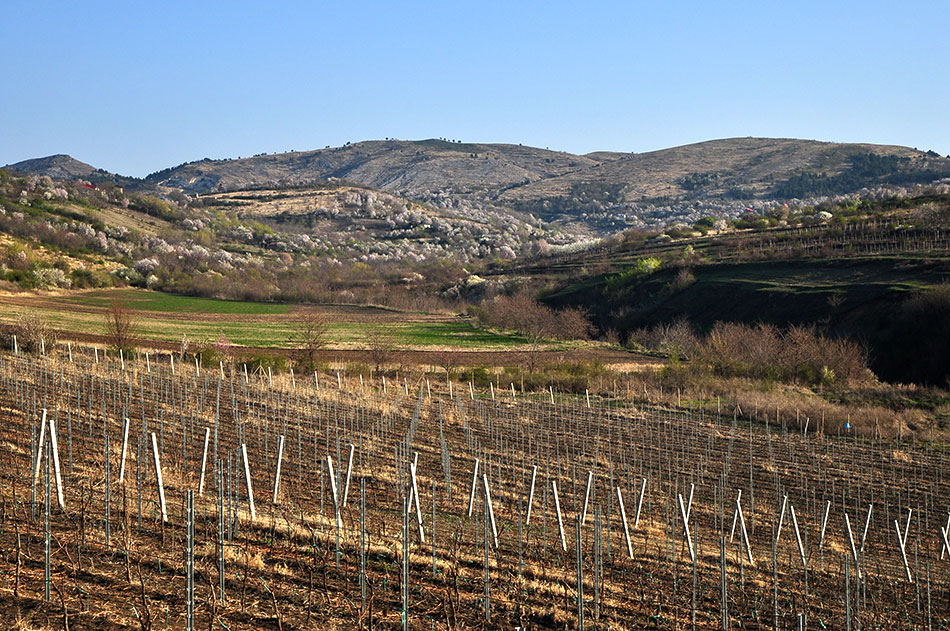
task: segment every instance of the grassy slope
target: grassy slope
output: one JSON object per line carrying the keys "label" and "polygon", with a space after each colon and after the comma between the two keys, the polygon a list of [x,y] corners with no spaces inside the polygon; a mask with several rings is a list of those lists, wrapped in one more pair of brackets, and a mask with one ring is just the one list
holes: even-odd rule
{"label": "grassy slope", "polygon": [[608,288],[605,274],[566,287],[547,299],[555,305],[582,304],[589,308],[600,326],[615,328],[624,333],[639,327],[647,327],[684,317],[701,330],[709,329],[716,321],[759,322],[781,325],[798,324],[815,324],[834,333],[856,337],[868,344],[873,368],[878,375],[889,376],[888,328],[896,316],[902,302],[914,291],[950,280],[950,261],[876,257],[863,259],[761,261],[703,266],[694,269],[695,283],[678,291],[670,287],[678,270],[665,269],[645,278],[634,278],[620,287]]}
{"label": "grassy slope", "polygon": [[[292,305],[218,300],[175,295],[135,289],[110,289],[48,297],[14,296],[3,299],[7,304],[0,314],[0,323],[13,323],[21,310],[32,309],[55,328],[66,333],[105,335],[105,314],[113,299],[121,300],[135,311],[136,337],[154,341],[179,342],[185,334],[193,343],[214,342],[223,334],[233,343],[244,346],[274,348],[287,347],[298,334]],[[357,348],[365,346],[367,337],[371,332],[380,331],[390,336],[394,345],[399,348],[482,350],[496,351],[517,348],[527,342],[521,337],[474,328],[468,321],[450,316],[427,316],[423,314],[385,312],[389,317],[379,318],[381,310],[370,307],[329,309],[329,345],[333,348]]]}

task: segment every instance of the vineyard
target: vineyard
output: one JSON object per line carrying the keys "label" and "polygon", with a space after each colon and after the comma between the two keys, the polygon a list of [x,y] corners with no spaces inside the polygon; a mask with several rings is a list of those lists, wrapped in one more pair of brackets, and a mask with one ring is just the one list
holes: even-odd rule
{"label": "vineyard", "polygon": [[0,355],[0,617],[15,627],[78,629],[460,629],[464,628],[633,629],[950,629],[950,526],[947,445],[861,437],[811,418],[800,427],[740,421],[734,409],[708,415],[708,401],[668,408],[650,405],[648,393],[621,390],[604,397],[521,391],[511,384],[492,383],[487,390],[430,376],[389,375],[372,380],[339,374],[275,375],[222,364],[211,371],[180,355],[114,357],[96,349],[72,347],[67,355]]}

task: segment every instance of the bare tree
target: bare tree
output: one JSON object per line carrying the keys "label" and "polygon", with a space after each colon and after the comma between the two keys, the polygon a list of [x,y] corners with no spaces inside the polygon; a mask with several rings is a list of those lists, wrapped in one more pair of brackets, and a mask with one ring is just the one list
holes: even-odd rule
{"label": "bare tree", "polygon": [[32,309],[18,313],[13,330],[17,337],[19,348],[26,352],[38,353],[44,348],[51,349],[56,342],[56,331]]}
{"label": "bare tree", "polygon": [[323,314],[313,310],[304,311],[302,318],[295,323],[294,333],[290,342],[297,345],[299,354],[299,362],[302,368],[308,371],[312,371],[316,368],[319,355],[327,345],[329,336],[329,322]]}
{"label": "bare tree", "polygon": [[107,337],[111,346],[116,350],[129,351],[132,346],[132,336],[134,335],[136,327],[133,321],[132,312],[123,302],[113,299],[109,310],[106,314],[106,329]]}
{"label": "bare tree", "polygon": [[393,337],[388,331],[375,327],[369,331],[366,337],[367,348],[371,360],[375,367],[375,374],[379,374],[383,366],[391,361],[395,353],[395,347]]}

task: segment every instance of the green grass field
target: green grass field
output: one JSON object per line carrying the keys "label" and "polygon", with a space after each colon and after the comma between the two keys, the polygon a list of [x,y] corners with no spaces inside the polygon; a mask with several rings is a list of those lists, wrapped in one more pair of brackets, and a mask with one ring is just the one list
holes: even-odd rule
{"label": "green grass field", "polygon": [[[0,311],[0,323],[13,323],[20,312],[33,311],[54,328],[67,334],[106,335],[106,314],[113,300],[120,300],[134,312],[135,338],[176,343],[186,337],[193,344],[212,343],[225,336],[232,344],[266,348],[283,348],[295,346],[298,333],[292,305],[218,300],[175,295],[134,289],[111,289],[44,297],[26,294],[9,299],[10,304]],[[516,349],[528,343],[523,337],[474,328],[469,320],[449,315],[434,317],[416,313],[402,313],[370,307],[328,308],[329,323],[328,346],[340,349],[365,347],[369,336],[378,331],[388,335],[395,348],[427,350],[444,349],[497,351]],[[564,344],[552,343],[545,348],[554,349],[565,348]],[[381,312],[386,314],[380,321],[373,321]]]}
{"label": "green grass field", "polygon": [[220,300],[133,289],[109,289],[65,296],[59,299],[64,305],[75,304],[96,307],[108,308],[114,300],[119,300],[132,309],[139,311],[183,313],[234,314],[282,314],[290,311],[291,306],[286,304],[262,303]]}

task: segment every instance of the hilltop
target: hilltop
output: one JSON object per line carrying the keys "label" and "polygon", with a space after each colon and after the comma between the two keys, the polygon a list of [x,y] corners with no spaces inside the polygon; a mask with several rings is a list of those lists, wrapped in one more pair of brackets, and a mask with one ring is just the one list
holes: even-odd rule
{"label": "hilltop", "polygon": [[194,196],[257,189],[303,188],[341,182],[384,192],[441,208],[469,208],[495,215],[517,212],[555,225],[577,235],[603,236],[631,227],[659,226],[677,221],[691,223],[707,215],[734,219],[750,206],[761,212],[793,200],[812,205],[830,197],[852,194],[865,189],[895,189],[950,178],[950,158],[904,146],[835,143],[793,139],[735,138],[709,141],[644,153],[600,151],[582,155],[512,144],[465,143],[434,139],[418,141],[396,140],[368,141],[311,151],[295,151],[224,160],[203,159],[159,171],[141,179],[122,178],[77,162],[70,169],[56,165],[72,159],[62,156],[23,162],[8,167],[13,171],[62,179],[64,175],[113,181],[127,187],[163,195],[178,193]]}
{"label": "hilltop", "polygon": [[57,180],[70,180],[80,178],[87,178],[99,172],[96,168],[65,154],[57,154],[49,156],[21,161],[4,167],[7,170],[26,175],[44,175]]}

